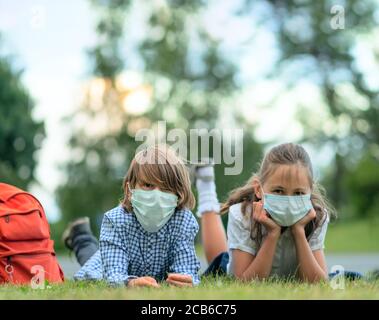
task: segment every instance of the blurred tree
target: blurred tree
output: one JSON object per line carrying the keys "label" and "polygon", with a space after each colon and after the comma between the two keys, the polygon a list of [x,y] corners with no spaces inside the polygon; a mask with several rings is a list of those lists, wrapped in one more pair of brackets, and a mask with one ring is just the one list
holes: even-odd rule
{"label": "blurred tree", "polygon": [[[219,43],[209,35],[199,19],[204,10],[204,1],[184,1],[174,0],[158,2],[148,8],[142,7],[146,22],[144,36],[139,43],[137,53],[143,62],[143,69],[138,71],[143,75],[139,85],[132,87],[123,78],[122,70],[134,69],[123,56],[122,48],[128,29],[133,27],[128,20],[131,6],[141,3],[136,1],[99,0],[92,1],[99,14],[97,29],[100,42],[88,53],[92,64],[92,73],[96,78],[90,83],[84,104],[77,113],[68,119],[73,127],[73,133],[70,143],[74,157],[64,168],[68,179],[57,191],[58,201],[63,214],[63,223],[80,215],[101,217],[102,213],[115,205],[122,196],[121,182],[136,149],[141,143],[135,140],[135,133],[142,128],[156,128],[158,120],[166,120],[168,130],[175,128],[182,128],[188,133],[191,128],[213,129],[219,126],[227,109],[230,115],[229,124],[236,123],[245,129],[244,142],[244,169],[241,175],[228,177],[228,185],[225,185],[224,164],[217,165],[218,187],[221,200],[237,184],[241,184],[250,176],[254,164],[261,155],[261,146],[253,140],[252,129],[234,107],[233,96],[239,89],[234,80],[237,71],[234,65],[224,57],[219,49]],[[140,100],[133,99],[139,94],[152,100],[147,108],[142,107]]]}
{"label": "blurred tree", "polygon": [[[262,154],[262,146],[255,141],[252,128],[241,115],[234,101],[239,89],[234,80],[238,72],[236,66],[222,55],[220,48],[220,43],[209,34],[201,22],[201,18],[204,11],[204,1],[166,1],[152,11],[149,20],[149,29],[146,37],[139,47],[144,63],[146,79],[150,83],[154,83],[157,94],[154,101],[154,107],[149,116],[156,119],[163,119],[167,121],[168,129],[179,128],[185,129],[189,138],[189,129],[207,129],[207,133],[203,134],[199,133],[199,141],[204,134],[206,139],[213,128],[220,128],[223,116],[231,127],[243,129],[243,170],[241,174],[225,177],[226,163],[216,164],[216,183],[220,201],[224,201],[230,191],[247,180],[251,176],[255,164],[260,158]],[[223,143],[216,137],[210,140],[210,156],[214,155],[213,143],[216,139],[216,146]],[[168,95],[158,89],[164,87],[166,83],[168,88]],[[193,50],[195,46],[201,48],[199,53]]]}
{"label": "blurred tree", "polygon": [[40,122],[33,119],[32,113],[34,106],[32,98],[21,82],[22,71],[13,69],[10,57],[0,57],[0,108],[1,112],[0,119],[0,181],[6,183],[12,184],[22,188],[27,188],[30,183],[36,181],[34,174],[37,163],[36,158],[37,152],[40,148],[45,135],[43,122]]}
{"label": "blurred tree", "polygon": [[[371,165],[364,169],[367,175],[368,170],[379,170],[379,111],[378,86],[371,86],[366,74],[360,69],[356,50],[359,43],[375,43],[375,27],[377,23],[375,16],[378,12],[378,2],[370,0],[355,1],[351,0],[342,1],[322,0],[294,0],[290,1],[272,0],[254,1],[246,0],[243,12],[254,15],[255,5],[266,3],[266,16],[262,20],[265,25],[273,31],[277,38],[280,57],[270,77],[282,77],[287,85],[288,90],[310,83],[318,88],[319,103],[311,106],[300,106],[299,118],[303,124],[304,130],[303,142],[309,142],[319,149],[327,145],[335,154],[333,163],[324,178],[328,192],[337,208],[346,210],[364,216],[375,208],[362,207],[359,203],[367,201],[367,205],[374,203],[370,200],[379,194],[378,184],[371,181],[360,195],[351,183],[346,183],[348,176],[359,170],[363,170],[362,164],[370,160]],[[378,63],[376,48],[372,48],[366,51],[366,57],[372,54]],[[350,203],[352,197],[361,199]],[[350,179],[358,179],[360,173]],[[373,179],[378,176],[372,171]]]}
{"label": "blurred tree", "polygon": [[79,216],[90,216],[95,231],[97,231],[101,214],[115,205],[122,195],[121,181],[136,145],[133,138],[128,132],[128,122],[133,118],[126,113],[123,106],[123,100],[125,95],[124,88],[119,88],[117,77],[124,67],[120,48],[124,27],[125,17],[130,1],[112,1],[91,1],[99,16],[96,28],[98,36],[98,42],[88,53],[91,64],[93,78],[86,87],[83,104],[77,112],[66,119],[67,123],[72,126],[73,133],[69,143],[72,150],[72,160],[64,166],[66,181],[57,189],[57,196],[62,215],[61,223],[65,224],[69,221]]}
{"label": "blurred tree", "polygon": [[357,165],[347,171],[347,173],[343,181],[349,191],[349,201],[351,204],[348,209],[354,209],[354,212],[347,212],[351,215],[356,215],[367,218],[373,219],[378,221],[379,193],[379,172],[378,159],[374,157],[368,152],[363,154]]}

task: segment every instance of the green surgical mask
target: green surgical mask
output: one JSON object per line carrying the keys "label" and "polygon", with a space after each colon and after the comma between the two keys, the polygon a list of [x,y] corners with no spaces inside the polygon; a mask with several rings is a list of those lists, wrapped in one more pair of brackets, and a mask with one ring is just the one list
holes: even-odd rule
{"label": "green surgical mask", "polygon": [[178,198],[176,195],[158,190],[151,190],[133,189],[131,192],[131,203],[137,219],[143,228],[149,233],[156,232],[164,226],[169,220],[175,211],[177,206]]}
{"label": "green surgical mask", "polygon": [[302,195],[296,196],[289,196],[270,194],[264,194],[264,208],[270,215],[277,224],[281,226],[289,226],[293,225],[304,217],[313,207],[311,200],[311,194]]}

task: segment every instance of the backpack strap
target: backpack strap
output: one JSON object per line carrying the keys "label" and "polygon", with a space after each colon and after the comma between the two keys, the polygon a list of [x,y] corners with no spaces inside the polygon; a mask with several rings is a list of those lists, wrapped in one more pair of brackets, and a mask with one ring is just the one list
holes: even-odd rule
{"label": "backpack strap", "polygon": [[4,183],[0,183],[0,199],[2,202],[6,202],[7,200],[13,196],[18,193],[22,193],[26,192],[14,186]]}

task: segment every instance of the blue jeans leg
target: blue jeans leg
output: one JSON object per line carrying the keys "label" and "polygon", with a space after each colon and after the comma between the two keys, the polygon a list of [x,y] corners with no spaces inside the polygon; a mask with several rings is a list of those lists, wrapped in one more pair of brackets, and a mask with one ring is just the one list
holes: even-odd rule
{"label": "blue jeans leg", "polygon": [[203,274],[203,276],[225,275],[227,274],[227,265],[229,261],[229,256],[228,252],[224,252],[220,254],[219,254],[210,264],[206,270]]}
{"label": "blue jeans leg", "polygon": [[[203,276],[222,275],[226,275],[227,273],[227,265],[229,261],[229,256],[228,252],[222,252],[224,253],[219,254],[210,264],[206,270],[203,274]],[[358,280],[363,278],[363,275],[361,273],[353,271],[344,271],[344,278],[350,280]],[[340,273],[336,272],[334,273],[330,273],[329,275],[329,279],[331,279],[339,274]]]}
{"label": "blue jeans leg", "polygon": [[[344,278],[348,280],[358,280],[363,278],[363,275],[361,273],[354,271],[346,271],[345,269],[344,274]],[[335,276],[339,275],[339,271],[333,273],[329,273],[329,278],[330,280],[334,278]]]}

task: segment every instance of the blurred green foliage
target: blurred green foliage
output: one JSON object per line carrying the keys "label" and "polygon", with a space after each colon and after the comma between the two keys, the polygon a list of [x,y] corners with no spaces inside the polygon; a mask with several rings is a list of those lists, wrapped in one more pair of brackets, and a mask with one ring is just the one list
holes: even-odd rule
{"label": "blurred green foliage", "polygon": [[[91,125],[101,116],[111,125],[100,135],[93,136],[86,131],[86,126],[82,123],[74,129],[70,144],[74,154],[80,153],[81,157],[74,157],[64,168],[67,179],[56,192],[63,218],[60,224],[65,224],[76,217],[85,215],[92,217],[93,228],[97,231],[103,213],[116,205],[122,196],[122,179],[137,148],[141,143],[135,141],[136,128],[154,128],[158,120],[165,120],[167,124],[167,131],[174,128],[184,129],[189,137],[189,130],[200,128],[211,130],[220,126],[220,120],[223,112],[222,103],[230,100],[239,88],[235,81],[237,70],[233,63],[221,54],[218,42],[212,38],[198,21],[199,16],[205,8],[202,1],[168,1],[166,6],[158,7],[150,12],[146,9],[147,33],[138,45],[138,54],[143,63],[143,69],[139,70],[144,76],[144,82],[152,87],[153,96],[151,108],[141,114],[128,113],[123,106],[124,93],[118,84],[118,78],[122,70],[135,69],[123,55],[123,41],[127,41],[128,30],[134,27],[128,21],[129,10],[133,1],[92,1],[94,8],[98,14],[97,31],[99,38],[98,44],[88,51],[93,76],[104,80],[106,84],[101,103],[94,112],[90,99],[84,102],[79,111],[66,120],[69,125],[83,115]],[[225,184],[224,175],[225,164],[216,165],[217,185],[220,199],[224,199],[233,186],[239,185],[250,177],[253,166],[259,159],[262,153],[262,146],[254,140],[252,127],[247,125],[234,103],[228,109],[232,110],[230,124],[238,123],[238,127],[246,129],[244,138],[244,169],[241,175],[228,177],[228,185]],[[199,52],[195,50],[193,41],[203,49]],[[155,31],[160,30],[161,37],[153,36]],[[56,226],[61,230],[63,226]],[[192,59],[196,59],[196,65]]]}
{"label": "blurred green foliage", "polygon": [[[284,78],[289,90],[307,82],[317,85],[323,104],[326,108],[326,117],[321,115],[322,105],[317,106],[315,110],[310,110],[309,106],[299,105],[299,119],[303,126],[304,135],[300,142],[305,142],[320,150],[327,145],[335,157],[323,174],[322,180],[333,203],[340,213],[340,218],[364,217],[378,215],[379,181],[379,103],[377,86],[370,85],[367,74],[360,67],[356,53],[358,41],[370,43],[376,39],[378,6],[377,1],[370,0],[356,1],[352,0],[340,1],[323,0],[313,1],[309,0],[293,1],[266,0],[270,7],[269,13],[272,18],[268,20],[272,28],[277,31],[277,37],[280,49],[280,58],[271,76]],[[331,21],[343,8],[344,24],[341,29],[332,28]],[[366,52],[369,57],[371,53],[378,64],[378,54],[373,47],[372,52]],[[247,8],[253,9],[254,1],[246,0]],[[332,12],[334,6],[337,10]]]}
{"label": "blurred green foliage", "polygon": [[43,122],[34,120],[32,113],[34,107],[34,103],[28,91],[24,86],[22,82],[22,71],[14,68],[10,57],[0,56],[0,156],[0,181],[6,183],[12,184],[25,189],[31,182],[35,182],[36,154],[41,147],[45,135]]}
{"label": "blurred green foliage", "polygon": [[[134,137],[139,127],[154,128],[159,119],[167,122],[167,129],[180,128],[188,132],[192,128],[223,128],[222,118],[227,114],[229,123],[244,130],[244,168],[241,175],[224,177],[225,164],[215,166],[219,200],[224,201],[228,192],[248,179],[261,157],[264,145],[256,141],[254,126],[246,122],[235,102],[242,86],[237,80],[240,72],[232,59],[221,50],[221,43],[209,34],[200,17],[206,11],[209,1],[166,0],[157,5],[146,5],[141,15],[146,23],[146,31],[135,49],[142,66],[135,66],[133,60],[125,53],[130,31],[135,27],[130,21],[131,7],[143,3],[136,0],[90,0],[97,17],[96,31],[98,36],[97,43],[87,51],[91,68],[90,75],[102,96],[96,101],[88,94],[79,109],[65,121],[73,129],[70,143],[72,158],[62,169],[66,178],[56,192],[63,220],[55,227],[59,235],[67,222],[79,216],[90,216],[94,227],[98,226],[102,213],[116,205],[123,192],[121,188],[122,179],[139,144]],[[379,110],[378,88],[369,84],[368,77],[357,62],[356,49],[358,40],[374,41],[377,22],[378,2],[371,0],[316,0],[242,0],[240,9],[229,14],[259,20],[259,28],[265,28],[274,35],[279,56],[267,78],[280,80],[286,84],[285,91],[293,90],[305,83],[310,83],[318,88],[321,103],[310,110],[309,106],[298,104],[298,118],[303,128],[303,138],[299,142],[306,143],[323,152],[326,146],[333,155],[332,161],[322,173],[322,181],[341,216],[347,218],[374,218],[378,216],[379,194]],[[0,61],[0,152],[0,176],[3,181],[25,187],[34,180],[35,155],[44,137],[43,124],[32,120],[33,103],[21,82],[21,72],[13,70],[9,59],[2,57]],[[136,70],[143,75],[143,81],[152,93],[151,108],[141,113],[132,113],[125,109],[124,100],[129,90],[119,86],[119,78],[125,70]],[[330,23],[334,15],[330,9],[337,4],[344,8],[345,24],[344,29],[333,29]],[[250,41],[254,41],[254,30],[239,30],[251,34]],[[379,53],[372,50],[373,59],[377,62]],[[278,101],[283,92],[278,92]]]}
{"label": "blurred green foliage", "polygon": [[[130,9],[135,2],[119,0],[91,0],[98,15],[97,27],[98,43],[88,51],[93,76],[106,80],[106,86],[101,105],[94,111],[89,100],[84,103],[79,112],[68,119],[68,124],[83,115],[95,124],[100,113],[110,123],[119,124],[100,135],[90,135],[83,124],[74,129],[70,144],[74,154],[81,154],[65,166],[67,179],[56,192],[63,215],[62,223],[82,215],[97,217],[93,223],[98,225],[102,213],[115,205],[122,196],[121,182],[138,144],[134,139],[135,127],[153,128],[158,120],[166,120],[168,129],[181,128],[187,131],[191,128],[218,128],[225,109],[221,106],[227,102],[230,113],[230,123],[244,129],[244,169],[242,175],[225,177],[223,173],[224,165],[216,166],[217,189],[221,201],[225,200],[228,192],[248,179],[262,155],[263,146],[254,139],[254,127],[243,118],[233,100],[241,88],[236,79],[239,71],[231,60],[225,57],[220,49],[220,43],[210,36],[199,18],[206,9],[208,1],[167,1],[144,12],[148,26],[144,36],[137,46],[137,53],[144,66],[139,70],[144,76],[144,82],[152,86],[154,93],[152,107],[143,114],[135,115],[124,111],[122,102],[123,94],[117,84],[117,78],[123,70],[135,69],[123,54],[125,49],[124,42],[128,40],[128,31],[133,27],[129,22]],[[356,41],[360,36],[370,34],[374,29],[377,4],[372,0],[354,1],[314,1],[244,0],[239,11],[230,14],[257,19],[258,7],[260,14],[260,27],[269,29],[276,37],[279,56],[268,77],[282,79],[290,90],[307,81],[317,86],[329,120],[337,129],[330,130],[317,115],[317,108],[311,115],[305,106],[298,105],[298,120],[303,124],[304,134],[301,143],[307,143],[321,150],[327,144],[335,155],[332,163],[323,173],[321,182],[325,185],[332,203],[347,217],[375,215],[378,191],[378,178],[379,112],[377,92],[368,86],[365,76],[357,66],[354,51]],[[341,30],[332,28],[330,22],[333,16],[331,9],[333,5],[342,5],[345,13],[345,27]],[[341,95],[341,85],[347,85],[359,97],[367,102],[368,108],[354,107],[350,96]],[[193,42],[202,50],[194,50]],[[253,30],[240,31],[254,34]],[[339,130],[342,121],[344,130]],[[364,179],[367,174],[371,180]]]}
{"label": "blurred green foliage", "polygon": [[368,218],[379,222],[379,169],[378,159],[374,157],[368,152],[362,155],[362,157],[356,165],[349,170],[344,178],[344,184],[349,192],[348,194],[349,200],[349,204],[348,208],[354,210],[350,215]]}

